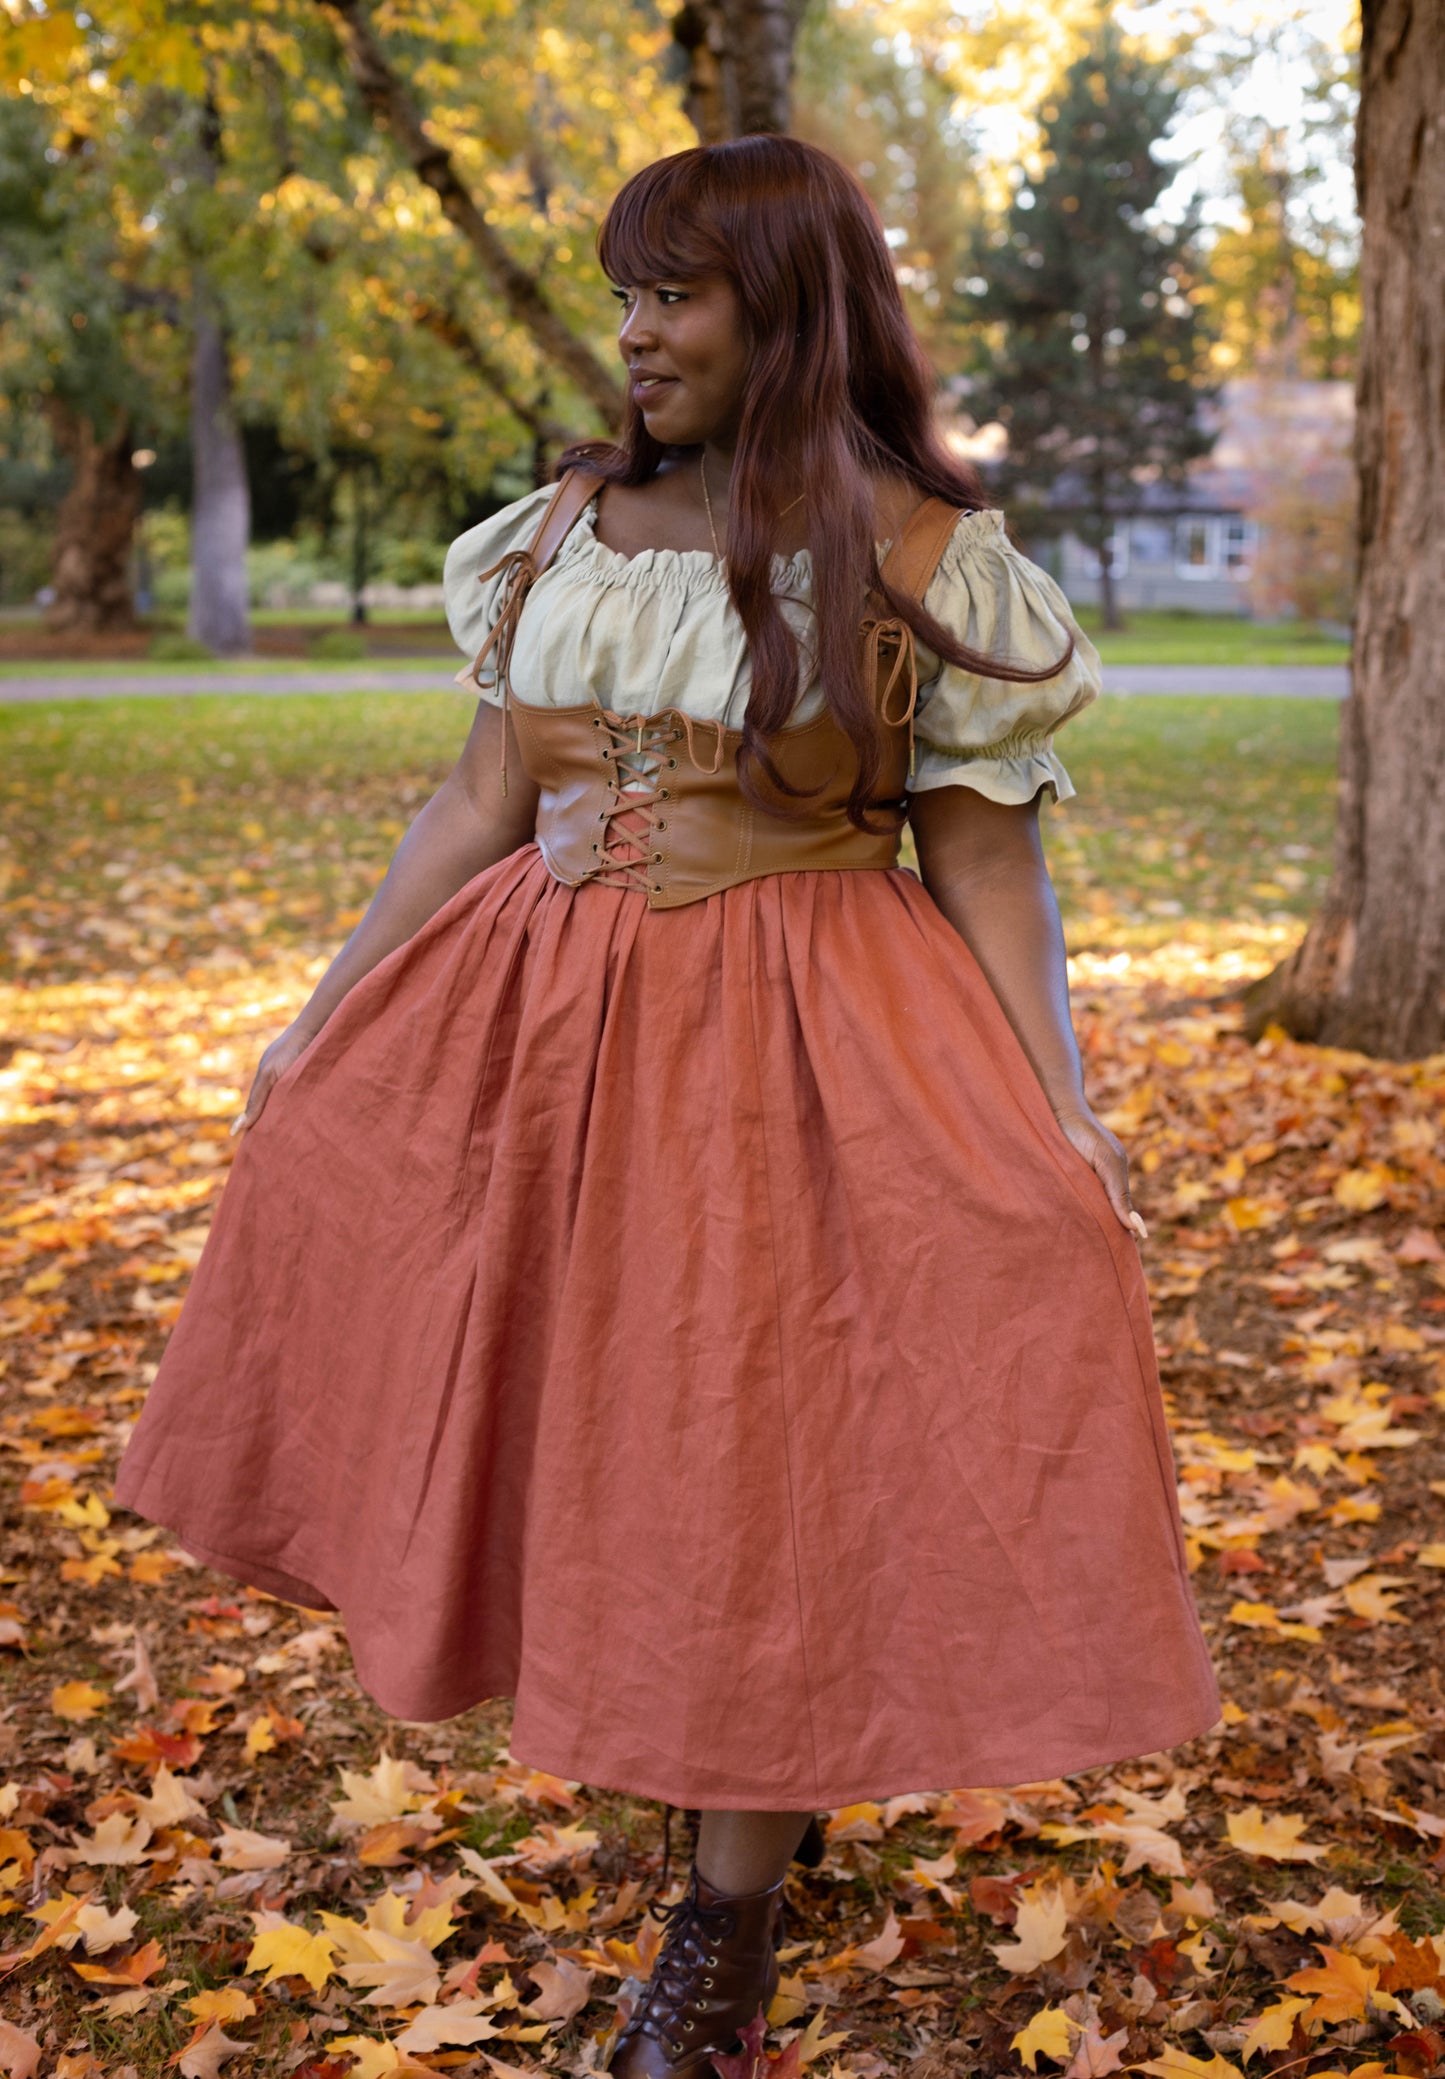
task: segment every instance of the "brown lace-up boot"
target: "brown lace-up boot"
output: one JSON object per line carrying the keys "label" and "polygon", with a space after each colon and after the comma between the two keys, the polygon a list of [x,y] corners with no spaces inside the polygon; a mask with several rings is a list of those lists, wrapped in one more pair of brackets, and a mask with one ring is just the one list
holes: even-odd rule
{"label": "brown lace-up boot", "polygon": [[776,1948],[780,1936],[784,1880],[767,1889],[747,1894],[724,1894],[710,1886],[693,1865],[685,1894],[665,1915],[666,1930],[653,1972],[615,2045],[608,2069],[615,2079],[711,2079],[711,2053],[737,2049],[742,2028],[770,2004],[780,1982]]}

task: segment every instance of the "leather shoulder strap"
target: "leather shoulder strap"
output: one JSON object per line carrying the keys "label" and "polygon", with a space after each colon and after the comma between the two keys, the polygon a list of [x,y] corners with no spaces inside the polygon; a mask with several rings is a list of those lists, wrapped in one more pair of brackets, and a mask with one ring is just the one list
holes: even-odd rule
{"label": "leather shoulder strap", "polygon": [[965,509],[953,507],[941,499],[928,496],[916,507],[895,537],[881,567],[884,578],[896,589],[921,602],[959,518]]}
{"label": "leather shoulder strap", "polygon": [[593,473],[573,466],[564,473],[544,511],[529,549],[534,575],[540,575],[556,557],[567,535],[595,496],[603,480]]}

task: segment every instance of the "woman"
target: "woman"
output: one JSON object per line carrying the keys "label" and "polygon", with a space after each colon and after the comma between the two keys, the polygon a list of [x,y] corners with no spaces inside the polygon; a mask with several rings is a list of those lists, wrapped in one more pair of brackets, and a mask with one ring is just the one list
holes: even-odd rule
{"label": "woman", "polygon": [[[1218,1699],[1188,1588],[1123,1148],[1089,1108],[1069,1016],[1062,933],[1038,838],[1039,799],[1073,792],[1050,733],[1097,692],[1097,660],[1053,583],[1022,556],[931,427],[929,370],[908,326],[876,214],[841,167],[797,141],[753,138],[678,154],[631,179],[604,221],[599,253],[619,299],[629,401],[622,442],[575,449],[569,474],[462,535],[446,564],[450,619],[481,701],[459,764],[411,826],[365,918],[255,1076],[234,1173],[116,1490],[213,1565],[295,1601],[344,1611],[361,1681],[389,1712],[425,1721],[511,1695],[518,1760],[702,1812],[695,1859],[653,1976],[613,2053],[625,2078],[700,2072],[773,1994],[783,1876],[815,1809],[917,1788],[1028,1781],[1161,1748],[1206,1730]],[[894,863],[906,811],[922,879]]]}

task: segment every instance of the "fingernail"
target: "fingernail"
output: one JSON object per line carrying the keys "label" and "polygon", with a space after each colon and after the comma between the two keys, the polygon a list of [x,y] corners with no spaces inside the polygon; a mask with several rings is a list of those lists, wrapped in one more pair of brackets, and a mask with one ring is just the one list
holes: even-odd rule
{"label": "fingernail", "polygon": [[228,1132],[229,1137],[234,1137],[237,1132],[243,1128],[246,1122],[246,1116],[244,1112],[235,1117],[231,1123]]}
{"label": "fingernail", "polygon": [[1142,1239],[1148,1239],[1148,1229],[1143,1219],[1136,1210],[1131,1209],[1129,1216],[1129,1223],[1138,1236]]}

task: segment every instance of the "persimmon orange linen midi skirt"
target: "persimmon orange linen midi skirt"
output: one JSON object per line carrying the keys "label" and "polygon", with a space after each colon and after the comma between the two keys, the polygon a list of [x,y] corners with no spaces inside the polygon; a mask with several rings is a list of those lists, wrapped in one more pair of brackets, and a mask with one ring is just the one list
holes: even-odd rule
{"label": "persimmon orange linen midi skirt", "polygon": [[641,892],[558,883],[531,844],[475,878],[351,991],[240,1143],[201,1262],[122,1466],[116,1495],[218,1569],[294,1602],[343,1612],[361,1684],[393,1716],[433,1721],[493,1696],[515,1698],[513,1756],[563,1777],[694,1807],[828,1808],[901,1791],[1021,1783],[1170,1746],[1211,1726],[1219,1701],[1188,1582],[1140,1258],[1088,1163],[1069,1145],[975,959],[906,870],[782,872],[674,910],[648,910]]}

